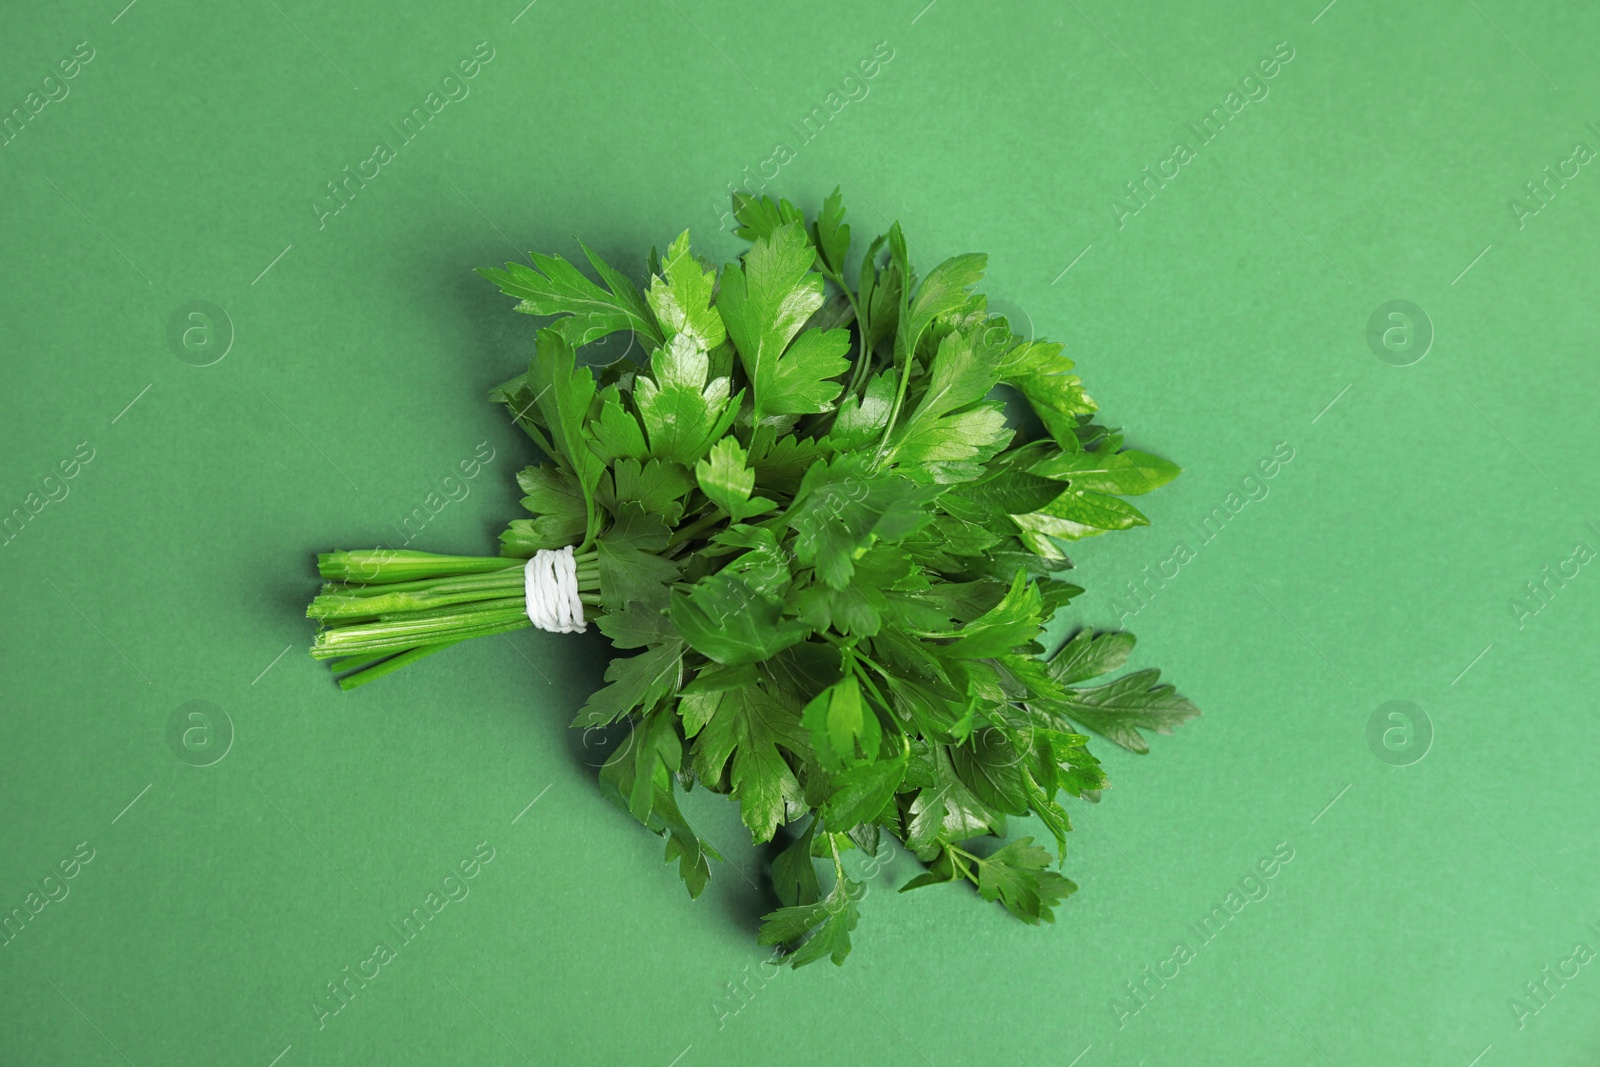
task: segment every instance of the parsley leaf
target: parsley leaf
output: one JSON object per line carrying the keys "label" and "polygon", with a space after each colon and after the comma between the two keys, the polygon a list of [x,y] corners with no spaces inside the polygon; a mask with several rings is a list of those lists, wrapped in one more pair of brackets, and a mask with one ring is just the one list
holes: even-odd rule
{"label": "parsley leaf", "polygon": [[682,661],[683,647],[681,641],[671,641],[631,657],[613,659],[605,674],[608,685],[596,691],[589,699],[571,725],[580,727],[603,726],[617,721],[637,708],[649,709],[678,684]]}
{"label": "parsley leaf", "polygon": [[943,650],[943,655],[965,659],[981,659],[1005,654],[1021,646],[1027,646],[1037,641],[1042,620],[1042,596],[1036,585],[1027,578],[1026,573],[1019,570],[1005,596],[995,606],[951,633],[929,636],[952,636],[957,639]]}
{"label": "parsley leaf", "polygon": [[730,403],[728,378],[710,379],[710,354],[692,333],[680,332],[650,357],[654,378],[641,378],[636,385],[636,402],[653,457],[693,466],[726,431],[736,414],[737,406]]}
{"label": "parsley leaf", "polygon": [[765,921],[759,935],[759,943],[770,946],[790,945],[810,936],[789,958],[795,968],[828,957],[837,965],[842,963],[851,950],[850,935],[859,921],[859,902],[864,893],[864,885],[841,878],[826,899],[812,904],[781,908],[763,917]]}
{"label": "parsley leaf", "polygon": [[[721,854],[693,830],[678,808],[673,788],[673,778],[658,760],[649,777],[642,779],[650,784],[654,793],[649,799],[645,825],[654,832],[666,837],[665,862],[679,861],[679,874],[692,898],[698,897],[710,879],[709,859],[723,860]],[[614,752],[601,769],[599,777],[604,791],[621,807],[629,811],[641,777],[637,750],[631,733],[628,740]]]}
{"label": "parsley leaf", "polygon": [[928,385],[912,415],[893,436],[887,460],[902,465],[931,466],[935,481],[969,480],[948,476],[941,468],[945,465],[989,458],[1009,441],[1013,433],[1006,425],[1003,406],[997,402],[981,403],[998,379],[999,371],[992,354],[972,333],[952,332],[941,341],[930,365]]}
{"label": "parsley leaf", "polygon": [[849,226],[844,223],[844,206],[840,188],[836,187],[826,199],[814,225],[811,229],[811,236],[825,270],[842,285],[844,272],[851,242]]}
{"label": "parsley leaf", "polygon": [[1052,676],[1066,686],[1112,672],[1124,665],[1136,642],[1135,635],[1125,632],[1110,632],[1097,635],[1088,628],[1079,631],[1059,648],[1049,661],[1049,670]]}
{"label": "parsley leaf", "polygon": [[584,246],[584,253],[609,288],[603,290],[562,257],[532,253],[533,267],[509,261],[503,270],[483,268],[477,272],[497,284],[506,295],[520,298],[516,311],[542,316],[559,316],[551,328],[570,346],[577,348],[621,330],[631,330],[649,344],[660,344],[664,338],[636,286]]}
{"label": "parsley leaf", "polygon": [[502,538],[503,551],[508,555],[531,556],[536,550],[557,548],[583,538],[587,524],[587,513],[582,491],[572,476],[554,465],[541,465],[523,469],[517,476],[518,484],[525,494],[521,504],[537,517],[530,520],[513,520]]}
{"label": "parsley leaf", "polygon": [[568,341],[554,329],[540,330],[538,345],[528,375],[528,385],[536,391],[534,399],[550,429],[557,455],[574,474],[586,506],[586,543],[595,534],[595,520],[592,497],[604,470],[604,462],[589,446],[584,430],[584,420],[596,390],[596,382],[591,372],[576,365],[575,355]]}
{"label": "parsley leaf", "polygon": [[755,484],[755,471],[746,465],[746,453],[734,437],[721,438],[711,450],[709,456],[695,465],[695,474],[702,491],[737,523],[769,511],[777,505],[767,497],[751,497]]}
{"label": "parsley leaf", "polygon": [[799,222],[788,222],[758,239],[741,265],[723,269],[718,307],[753,387],[754,421],[759,422],[773,415],[816,413],[828,410],[843,386],[830,380],[847,370],[848,332],[841,330],[800,332],[807,319],[823,305],[822,278],[811,271],[816,253]]}
{"label": "parsley leaf", "polygon": [[870,474],[865,456],[844,454],[827,463],[815,463],[807,473],[785,518],[797,535],[795,550],[799,561],[815,567],[818,575],[830,586],[842,589],[850,580],[858,554],[877,538],[896,542],[932,520],[928,505],[937,495],[937,490],[921,487],[892,473]]}
{"label": "parsley leaf", "polygon": [[635,601],[665,608],[667,591],[665,586],[678,575],[678,565],[656,554],[666,545],[668,537],[666,524],[659,514],[646,513],[640,505],[630,502],[618,506],[614,523],[596,542],[597,564],[602,605],[610,611],[616,611]]}
{"label": "parsley leaf", "polygon": [[1066,479],[1075,489],[1122,495],[1138,495],[1154,490],[1173,480],[1182,471],[1176,465],[1153,455],[1130,449],[1115,454],[1102,451],[1061,454],[1034,467],[1034,473],[1054,479]]}
{"label": "parsley leaf", "polygon": [[742,817],[756,843],[768,841],[785,818],[787,805],[801,803],[803,796],[800,784],[780,748],[803,758],[809,755],[809,745],[797,715],[759,686],[748,686],[724,691],[714,712],[693,740],[693,764],[696,775],[704,781],[716,782],[728,768],[732,794],[740,803]]}
{"label": "parsley leaf", "polygon": [[629,459],[642,462],[649,454],[643,431],[638,420],[627,407],[618,388],[613,384],[599,391],[602,406],[599,418],[589,424],[591,447],[605,460]]}
{"label": "parsley leaf", "polygon": [[861,824],[876,822],[890,804],[904,777],[908,764],[909,746],[905,746],[895,758],[858,763],[833,779],[833,791],[824,808],[824,819],[830,831],[845,832]]}
{"label": "parsley leaf", "polygon": [[[1057,718],[1077,722],[1134,753],[1148,753],[1148,745],[1140,729],[1169,735],[1175,727],[1200,715],[1200,710],[1168,684],[1159,683],[1160,671],[1148,669],[1129,674],[1108,684],[1091,688],[1065,688],[1040,702],[1040,707]],[[1113,672],[1125,663],[1136,642],[1132,634],[1121,632],[1094,634],[1089,628],[1080,631],[1058,649],[1047,664],[1050,675],[1065,687]]]}
{"label": "parsley leaf", "polygon": [[977,859],[979,892],[986,901],[999,899],[1008,911],[1025,922],[1036,924],[1041,921],[1054,922],[1053,908],[1078,888],[1074,883],[1048,869],[1052,856],[1044,849],[1033,845],[1031,836],[1012,842],[985,858]]}
{"label": "parsley leaf", "polygon": [[1057,706],[1065,716],[1132,752],[1144,754],[1150,749],[1140,729],[1168,735],[1177,726],[1199,715],[1199,710],[1170,684],[1159,683],[1160,671],[1152,668],[1135,672],[1106,685],[1094,688],[1068,690],[1068,696]]}
{"label": "parsley leaf", "polygon": [[1142,525],[1149,525],[1149,521],[1137,508],[1118,497],[1094,491],[1070,488],[1038,511],[1012,517],[1019,529],[1022,542],[1041,556],[1055,550],[1048,539],[1077,540],[1110,531],[1128,529]]}
{"label": "parsley leaf", "polygon": [[1080,446],[1075,433],[1079,416],[1091,414],[1098,410],[1097,404],[1083,391],[1080,378],[1067,373],[1075,364],[1061,354],[1063,345],[1056,343],[1033,340],[1021,343],[1009,353],[1000,372],[1000,380],[1015,387],[1022,393],[1056,442],[1069,452],[1077,452]]}
{"label": "parsley leaf", "polygon": [[802,711],[802,721],[810,734],[812,745],[820,762],[829,769],[840,770],[855,762],[858,743],[868,761],[877,759],[882,733],[876,715],[864,699],[859,679],[852,673],[818,694]]}
{"label": "parsley leaf", "polygon": [[660,274],[653,279],[647,299],[667,339],[684,332],[701,347],[708,351],[716,348],[727,339],[720,312],[712,305],[716,282],[715,271],[703,272],[689,249],[689,233],[685,230],[670,246]]}
{"label": "parsley leaf", "polygon": [[791,907],[815,903],[822,895],[811,852],[817,821],[813,819],[803,834],[775,858],[772,865],[773,888],[779,899],[786,906]]}
{"label": "parsley leaf", "polygon": [[939,316],[960,310],[970,299],[969,290],[981,281],[987,262],[986,255],[969,253],[947,259],[932,270],[917,289],[915,298],[911,301],[896,341],[896,362],[909,362],[923,333]]}
{"label": "parsley leaf", "polygon": [[721,572],[703,579],[688,593],[673,593],[669,613],[673,624],[696,651],[719,663],[730,666],[759,662],[804,639],[810,631],[799,619],[785,617],[784,604],[777,596],[758,591],[741,579]]}

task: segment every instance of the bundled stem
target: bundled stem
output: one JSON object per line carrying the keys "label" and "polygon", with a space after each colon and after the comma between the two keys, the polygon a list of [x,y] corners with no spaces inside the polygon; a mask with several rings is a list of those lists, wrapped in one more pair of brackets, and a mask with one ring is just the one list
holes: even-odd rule
{"label": "bundled stem", "polygon": [[[347,691],[467,638],[509,632],[531,625],[526,612],[524,560],[501,557],[466,557],[380,549],[319,554],[318,571],[328,581],[306,611],[322,625],[311,650],[314,658],[331,660],[335,671],[350,670],[338,682]],[[596,551],[574,555],[579,599],[588,608],[598,607],[600,586]]]}

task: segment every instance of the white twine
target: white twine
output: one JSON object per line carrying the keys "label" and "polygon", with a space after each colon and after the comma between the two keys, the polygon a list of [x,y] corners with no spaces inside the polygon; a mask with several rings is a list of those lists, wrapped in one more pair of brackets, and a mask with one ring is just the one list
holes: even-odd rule
{"label": "white twine", "polygon": [[562,633],[586,632],[582,603],[579,597],[573,548],[569,546],[559,550],[538,550],[525,566],[525,594],[527,616],[535,626],[546,631]]}

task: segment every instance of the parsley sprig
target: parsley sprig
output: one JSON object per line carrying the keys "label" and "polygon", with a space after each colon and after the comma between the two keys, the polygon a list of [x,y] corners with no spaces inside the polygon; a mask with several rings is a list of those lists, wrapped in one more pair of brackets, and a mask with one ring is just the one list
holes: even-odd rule
{"label": "parsley sprig", "polygon": [[[546,318],[529,370],[493,391],[546,458],[517,475],[529,516],[509,523],[497,558],[372,550],[321,555],[324,589],[307,611],[323,625],[312,650],[357,686],[464,639],[527,627],[521,562],[538,550],[575,546],[579,592],[588,616],[620,651],[573,725],[630,728],[599,774],[607,793],[665,842],[692,897],[704,889],[718,854],[681,813],[677,796],[697,786],[735,798],[754,842],[783,841],[770,873],[778,908],[766,916],[759,940],[791,949],[793,965],[848,955],[863,893],[841,859],[852,848],[875,854],[892,836],[928,866],[903,889],[962,880],[1027,923],[1047,921],[1076,886],[1053,869],[1072,826],[1061,795],[1097,799],[1107,779],[1084,730],[1135,752],[1200,712],[1150,669],[1104,681],[1128,660],[1133,635],[1081,629],[1046,657],[1040,644],[1046,623],[1082,589],[1065,580],[1072,542],[1149,522],[1128,499],[1164,485],[1180,471],[1104,426],[1060,344],[1018,336],[977,291],[986,257],[960,254],[918,276],[897,223],[855,257],[838,190],[811,220],[787,201],[737,196],[734,211],[750,250],[720,271],[693,256],[687,232],[649,261],[646,290],[584,248],[598,283],[557,255],[482,271],[527,313]],[[646,357],[592,367],[585,345],[628,330]],[[1033,818],[1056,844],[1056,854],[1027,835],[1001,844],[1017,818]]]}

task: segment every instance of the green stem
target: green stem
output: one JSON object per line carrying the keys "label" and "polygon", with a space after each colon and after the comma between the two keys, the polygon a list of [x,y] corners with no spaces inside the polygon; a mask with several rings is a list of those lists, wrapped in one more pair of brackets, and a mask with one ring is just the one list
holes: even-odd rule
{"label": "green stem", "polygon": [[[502,585],[515,585],[521,582],[526,560],[506,557],[469,558],[475,563],[495,561],[499,566],[476,568],[467,572],[453,571],[450,566],[439,566],[434,574],[404,581],[364,582],[330,582],[320,591],[324,595],[374,596],[406,591],[456,592]],[[598,552],[575,553],[574,560],[579,576],[597,567]],[[428,557],[433,560],[452,564],[463,557]]]}
{"label": "green stem", "polygon": [[328,662],[330,669],[336,671],[353,670],[385,658],[390,654],[381,652],[356,655]]}
{"label": "green stem", "polygon": [[700,519],[686,526],[681,527],[670,536],[668,543],[669,548],[691,539],[717,523],[727,518],[726,514],[719,509],[715,508]]}
{"label": "green stem", "polygon": [[457,643],[457,641],[446,641],[433,644],[419,646],[343,677],[339,679],[337,684],[345,691],[358,687],[433,653]]}
{"label": "green stem", "polygon": [[518,612],[494,618],[487,613],[479,624],[444,629],[393,634],[375,633],[358,640],[352,640],[338,647],[331,647],[320,644],[324,634],[318,634],[318,643],[312,647],[311,654],[314,658],[325,659],[341,657],[352,652],[401,651],[423,644],[452,643],[468,638],[503,633],[531,626],[525,612]]}
{"label": "green stem", "polygon": [[855,394],[863,385],[871,367],[872,355],[868,345],[868,334],[864,323],[858,315],[858,354],[855,366],[852,371],[852,375],[845,391],[840,400]]}
{"label": "green stem", "polygon": [[854,639],[848,641],[828,631],[821,631],[820,636],[834,645],[843,652],[847,652],[856,659],[870,666],[887,679],[891,676],[888,671],[862,651]]}
{"label": "green stem", "polygon": [[416,551],[380,549],[357,551],[340,551],[318,554],[318,571],[324,578],[361,584],[381,584],[447,575],[460,575],[506,569],[507,563],[505,557],[469,557],[440,555]]}
{"label": "green stem", "polygon": [[[904,347],[904,360],[895,359],[893,353],[891,359],[898,369],[899,376],[895,399],[877,451],[872,464],[874,471],[881,465],[890,437],[895,426],[903,404],[921,331],[915,336],[909,337]],[[906,333],[910,305],[911,281],[908,268],[903,274],[898,317],[896,323],[896,342]]]}
{"label": "green stem", "polygon": [[327,583],[321,591],[322,595],[362,597],[374,597],[407,592],[454,592],[496,587],[520,582],[523,566],[520,562],[500,570],[462,575],[448,575],[382,584]]}
{"label": "green stem", "polygon": [[445,593],[411,592],[376,596],[358,596],[326,595],[317,597],[306,610],[309,618],[340,618],[373,615],[391,615],[403,612],[424,610],[457,604],[481,602],[493,597],[495,593],[508,594],[521,589],[523,584],[520,574],[515,584],[498,585],[459,592]]}
{"label": "green stem", "polygon": [[977,862],[977,857],[965,851],[954,845],[945,845],[945,852],[951,856],[953,866],[966,878],[976,885],[979,880],[962,857]]}
{"label": "green stem", "polygon": [[322,631],[316,637],[312,652],[322,658],[347,652],[362,651],[380,647],[376,642],[411,639],[410,644],[429,643],[429,639],[437,640],[453,631],[465,630],[521,618],[526,621],[525,606],[519,601],[495,601],[495,608],[458,611],[442,614],[419,612],[390,617],[371,624],[360,624]]}
{"label": "green stem", "polygon": [[862,368],[867,361],[867,323],[854,291],[841,275],[824,264],[819,254],[819,263],[822,267],[822,273],[837,286],[846,297],[851,308],[859,339],[858,360],[849,384],[840,400],[852,394],[859,385],[862,374]]}
{"label": "green stem", "polygon": [[849,382],[845,391],[841,396],[841,404],[843,399],[855,394],[861,387],[870,368],[871,358],[867,345],[867,336],[864,330],[859,333],[858,357]]}
{"label": "green stem", "polygon": [[872,695],[882,707],[889,711],[892,718],[892,707],[866,671],[858,672],[858,677],[867,687]]}
{"label": "green stem", "polygon": [[596,537],[596,522],[595,503],[592,492],[589,487],[580,483],[580,487],[583,491],[586,510],[586,537],[575,552],[587,552],[594,544]]}
{"label": "green stem", "polygon": [[876,470],[881,464],[888,446],[888,442],[897,422],[908,386],[910,375],[910,357],[908,356],[906,364],[899,369],[899,377],[895,397],[888,419],[873,460],[873,469]]}
{"label": "green stem", "polygon": [[[308,614],[322,622],[311,651],[314,658],[333,661],[334,670],[358,669],[339,683],[346,688],[361,685],[438,650],[472,637],[504,633],[532,625],[527,618],[523,571],[527,562],[503,557],[456,557],[417,552],[372,551],[325,553],[318,561],[324,577],[346,579],[326,585],[308,608]],[[601,606],[598,551],[575,552],[577,596],[591,618]]]}

